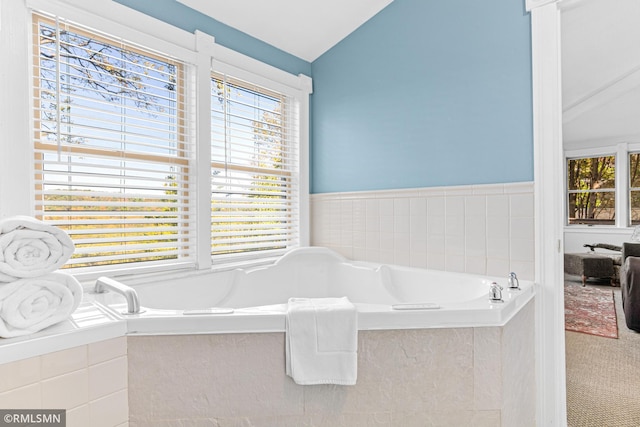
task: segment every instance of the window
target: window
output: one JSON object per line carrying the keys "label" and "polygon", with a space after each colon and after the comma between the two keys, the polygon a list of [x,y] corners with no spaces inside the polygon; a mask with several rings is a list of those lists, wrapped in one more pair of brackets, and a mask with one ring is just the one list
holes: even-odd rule
{"label": "window", "polygon": [[640,224],[640,153],[629,153],[629,187],[630,215],[630,221],[632,225],[636,225]]}
{"label": "window", "polygon": [[569,159],[567,163],[568,211],[568,224],[609,225],[615,224],[615,156],[603,156],[601,157],[592,157]]}
{"label": "window", "polygon": [[70,268],[160,264],[194,262],[192,249],[195,245],[193,196],[190,173],[192,153],[185,96],[186,65],[160,54],[58,19],[34,14],[34,134],[36,211],[40,218],[67,231],[77,246],[75,254],[66,266]]}
{"label": "window", "polygon": [[296,106],[293,99],[273,91],[221,74],[213,74],[211,81],[211,188],[212,254],[220,260],[244,258],[257,256],[275,255],[299,243],[299,233],[297,134],[294,117]]}
{"label": "window", "polygon": [[[215,263],[263,263],[296,246],[308,244],[308,176],[305,165],[308,154],[308,95],[312,92],[311,78],[293,75],[218,45],[211,36],[201,32],[190,33],[159,21],[150,26],[130,25],[140,14],[115,4],[105,5],[97,15],[64,3],[28,0],[25,7],[32,7],[32,62],[32,143],[17,145],[20,158],[33,155],[33,171],[23,167],[0,171],[3,178],[15,176],[32,197],[24,197],[18,209],[68,231],[77,248],[67,266],[76,275],[88,280],[102,274],[116,274],[184,268],[208,269]],[[17,79],[17,73],[10,69],[8,74]]]}

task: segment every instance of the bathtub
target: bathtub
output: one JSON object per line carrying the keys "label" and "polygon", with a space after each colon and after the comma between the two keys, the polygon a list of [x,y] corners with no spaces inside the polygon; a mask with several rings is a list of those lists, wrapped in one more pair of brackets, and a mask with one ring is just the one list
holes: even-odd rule
{"label": "bathtub", "polygon": [[[95,296],[95,301],[126,321],[130,422],[139,426],[198,424],[204,419],[237,425],[459,425],[527,425],[535,425],[534,284],[521,280],[519,290],[508,290],[506,277],[485,277],[347,260],[325,248],[303,248],[291,251],[272,265],[208,273],[179,274],[159,280],[117,278],[137,291],[144,312],[132,315],[119,314],[126,309],[124,298],[111,292]],[[347,296],[358,309],[358,378],[355,386],[318,385],[300,386],[285,374],[285,306],[289,297],[338,297]],[[503,286],[503,302],[490,301],[489,287],[493,280]],[[401,304],[423,304],[409,309]]]}
{"label": "bathtub", "polygon": [[[507,277],[488,277],[390,265],[350,261],[329,249],[320,247],[307,247],[291,250],[272,265],[251,268],[202,273],[187,273],[155,279],[117,279],[122,283],[136,289],[143,313],[125,316],[130,334],[191,334],[283,332],[288,297],[347,297],[357,306],[359,330],[372,330],[493,326],[503,326],[534,296],[534,285],[529,281],[520,281],[520,289],[515,290],[507,288]],[[95,295],[95,300],[121,315],[126,309],[123,297],[112,293],[105,295]],[[490,285],[493,281],[503,287],[501,302],[490,300]]]}

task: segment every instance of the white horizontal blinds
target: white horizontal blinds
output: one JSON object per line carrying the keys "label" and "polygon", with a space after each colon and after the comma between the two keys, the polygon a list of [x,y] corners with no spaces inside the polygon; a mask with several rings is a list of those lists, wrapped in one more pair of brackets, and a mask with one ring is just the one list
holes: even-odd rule
{"label": "white horizontal blinds", "polygon": [[293,120],[296,106],[293,99],[224,75],[214,74],[212,78],[212,134],[211,138],[212,196],[212,253],[214,262],[236,258],[261,257],[278,254],[299,244],[299,222],[297,156],[297,121]]}
{"label": "white horizontal blinds", "polygon": [[192,150],[186,132],[188,128],[184,98],[185,65],[160,55],[52,18],[34,15],[34,128],[36,209],[42,220],[68,231],[76,245],[76,250],[67,267],[139,266],[193,261],[192,249],[195,245],[194,221],[190,185],[190,159]]}

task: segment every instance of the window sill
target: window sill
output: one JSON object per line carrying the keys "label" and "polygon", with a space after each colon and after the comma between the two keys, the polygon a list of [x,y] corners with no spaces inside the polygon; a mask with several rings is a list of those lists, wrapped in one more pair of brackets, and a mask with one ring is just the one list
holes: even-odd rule
{"label": "window sill", "polygon": [[564,227],[564,232],[567,233],[585,233],[585,232],[597,234],[621,234],[619,235],[630,234],[634,231],[634,227],[618,227],[614,225],[568,225]]}

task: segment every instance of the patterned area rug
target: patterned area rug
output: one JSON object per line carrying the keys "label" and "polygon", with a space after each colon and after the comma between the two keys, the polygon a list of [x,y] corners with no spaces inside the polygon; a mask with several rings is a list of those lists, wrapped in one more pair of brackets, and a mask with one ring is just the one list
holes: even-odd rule
{"label": "patterned area rug", "polygon": [[611,338],[618,338],[618,331],[616,315],[612,290],[596,288],[588,286],[584,287],[579,285],[565,284],[565,330],[572,331]]}

